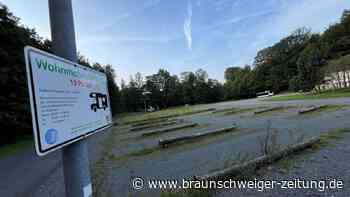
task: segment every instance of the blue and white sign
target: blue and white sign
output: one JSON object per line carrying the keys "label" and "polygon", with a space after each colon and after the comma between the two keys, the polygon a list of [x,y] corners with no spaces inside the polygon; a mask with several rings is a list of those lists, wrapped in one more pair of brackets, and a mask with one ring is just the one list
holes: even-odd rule
{"label": "blue and white sign", "polygon": [[56,143],[57,141],[57,130],[55,129],[48,129],[46,132],[45,137],[45,141],[47,144],[51,144],[51,145]]}
{"label": "blue and white sign", "polygon": [[41,156],[102,130],[112,125],[112,121],[106,74],[61,58],[31,47],[26,47],[25,50],[27,76],[31,107],[33,128],[37,153]]}

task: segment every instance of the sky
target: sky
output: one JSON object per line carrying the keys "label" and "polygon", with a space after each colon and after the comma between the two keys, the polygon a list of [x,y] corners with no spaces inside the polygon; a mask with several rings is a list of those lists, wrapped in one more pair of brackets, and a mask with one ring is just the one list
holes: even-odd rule
{"label": "sky", "polygon": [[[322,32],[331,24],[338,22],[344,9],[350,9],[350,0],[345,0],[102,0],[73,0],[73,8],[78,51],[89,58],[90,62],[98,62],[102,64],[112,64],[116,72],[118,82],[122,79],[127,80],[138,71],[144,76],[156,73],[160,67],[166,69],[172,74],[179,74],[185,71],[195,71],[200,68],[206,70],[211,78],[224,82],[224,72],[227,67],[234,66],[243,66],[247,64],[252,64],[258,51],[274,44],[300,27],[306,27],[311,28],[313,32]],[[0,0],[4,4],[17,16],[21,18],[22,24],[35,29],[43,38],[50,38],[49,17],[47,0]]]}

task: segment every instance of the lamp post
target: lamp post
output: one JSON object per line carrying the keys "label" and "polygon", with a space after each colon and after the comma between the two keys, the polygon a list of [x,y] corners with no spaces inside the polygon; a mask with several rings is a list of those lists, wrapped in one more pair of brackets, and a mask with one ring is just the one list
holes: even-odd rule
{"label": "lamp post", "polygon": [[[90,177],[88,153],[87,148],[87,140],[81,140],[63,148],[63,166],[65,186],[66,193],[66,197],[92,197],[92,189]],[[74,62],[77,62],[77,55],[75,35],[73,16],[72,5],[71,0],[48,0],[52,40],[52,47],[53,51],[56,55]]]}

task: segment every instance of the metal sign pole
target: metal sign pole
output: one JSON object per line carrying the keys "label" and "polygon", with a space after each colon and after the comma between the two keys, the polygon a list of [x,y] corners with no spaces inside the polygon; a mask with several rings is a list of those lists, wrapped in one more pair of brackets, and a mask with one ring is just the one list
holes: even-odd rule
{"label": "metal sign pole", "polygon": [[[68,146],[63,149],[63,159],[64,177],[66,193],[66,197],[91,197],[92,193],[90,176],[87,144],[86,140],[81,140]],[[74,62],[77,62],[77,56],[74,25],[73,18],[72,4],[71,0],[49,0],[49,7],[52,42],[52,47],[53,51],[56,55]]]}

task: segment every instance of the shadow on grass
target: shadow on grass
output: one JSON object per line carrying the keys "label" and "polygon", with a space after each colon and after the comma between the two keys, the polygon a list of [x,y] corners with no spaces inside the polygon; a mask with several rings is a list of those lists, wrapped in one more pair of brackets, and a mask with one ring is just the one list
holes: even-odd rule
{"label": "shadow on grass", "polygon": [[26,149],[30,147],[30,146],[34,147],[33,137],[29,135],[28,136],[24,136],[18,139],[15,143],[9,144],[4,145],[0,147],[0,159],[8,156],[13,155]]}

